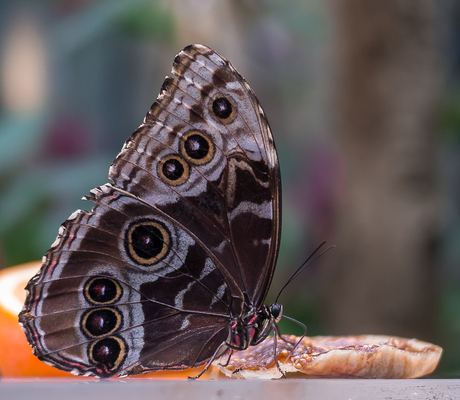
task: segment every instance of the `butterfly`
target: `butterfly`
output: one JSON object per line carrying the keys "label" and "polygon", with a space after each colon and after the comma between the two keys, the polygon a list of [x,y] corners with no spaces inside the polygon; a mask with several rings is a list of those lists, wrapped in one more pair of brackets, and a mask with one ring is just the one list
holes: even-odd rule
{"label": "butterfly", "polygon": [[261,343],[272,331],[278,332],[276,323],[282,315],[282,307],[276,302],[268,307],[264,302],[271,283],[279,250],[281,219],[281,188],[279,163],[272,134],[265,114],[254,92],[228,60],[205,45],[189,45],[174,58],[172,77],[165,78],[159,95],[140,126],[127,140],[109,170],[110,183],[94,188],[85,199],[95,202],[92,212],[77,210],[61,225],[57,238],[44,258],[39,272],[27,285],[27,298],[19,319],[28,341],[38,358],[58,368],[76,374],[100,377],[123,376],[158,370],[174,370],[205,365],[206,370],[217,357]]}

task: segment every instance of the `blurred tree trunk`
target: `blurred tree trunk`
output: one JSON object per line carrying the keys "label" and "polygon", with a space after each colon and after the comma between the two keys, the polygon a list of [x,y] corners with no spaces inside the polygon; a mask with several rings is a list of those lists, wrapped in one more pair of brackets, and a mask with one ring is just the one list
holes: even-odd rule
{"label": "blurred tree trunk", "polygon": [[347,192],[338,214],[335,241],[337,245],[324,299],[327,332],[333,334],[387,334],[432,339],[434,327],[434,280],[435,258],[438,227],[438,197],[436,183],[436,146],[433,122],[440,84],[441,73],[437,39],[439,19],[436,15],[436,0],[390,0],[382,1],[349,0],[330,2],[330,8],[336,30],[338,78],[338,135],[346,158],[347,172]]}
{"label": "blurred tree trunk", "polygon": [[[231,0],[211,1],[196,1],[188,2],[181,0],[168,0],[168,4],[172,6],[177,20],[177,41],[180,46],[187,44],[201,44],[209,46],[223,55],[228,59],[240,70],[244,70],[246,61],[243,49],[245,27],[247,23],[243,8],[236,2]],[[200,20],[199,24],[193,23]]]}

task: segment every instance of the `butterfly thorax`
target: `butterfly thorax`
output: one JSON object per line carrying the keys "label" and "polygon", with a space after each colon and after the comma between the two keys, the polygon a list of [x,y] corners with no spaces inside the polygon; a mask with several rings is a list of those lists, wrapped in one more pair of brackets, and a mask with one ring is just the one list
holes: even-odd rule
{"label": "butterfly thorax", "polygon": [[270,306],[263,305],[258,309],[251,309],[245,312],[239,317],[232,322],[232,324],[227,341],[227,346],[235,350],[245,350],[251,345],[256,345],[263,341],[269,335],[273,328],[275,323],[281,318],[282,311],[282,307],[277,303]]}

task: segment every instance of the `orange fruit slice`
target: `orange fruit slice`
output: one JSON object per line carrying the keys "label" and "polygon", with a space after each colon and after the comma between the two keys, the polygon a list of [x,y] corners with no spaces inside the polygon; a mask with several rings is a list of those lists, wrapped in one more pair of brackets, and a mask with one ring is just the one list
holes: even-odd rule
{"label": "orange fruit slice", "polygon": [[[18,315],[21,310],[26,297],[25,287],[30,278],[36,274],[41,266],[41,262],[37,261],[5,269],[0,271],[0,377],[5,378],[34,377],[60,377],[89,379],[85,377],[76,376],[48,365],[41,361],[34,355],[18,322]],[[198,368],[181,371],[160,371],[134,377],[140,377],[170,379],[185,379],[189,376],[196,376],[202,369]],[[209,377],[209,371],[202,376]]]}
{"label": "orange fruit slice", "polygon": [[56,376],[71,377],[71,374],[52,367],[44,363],[32,354],[32,350],[28,343],[24,334],[18,322],[18,315],[22,308],[26,295],[24,288],[31,277],[39,270],[41,262],[32,262],[0,271],[0,372],[3,377],[25,377]]}

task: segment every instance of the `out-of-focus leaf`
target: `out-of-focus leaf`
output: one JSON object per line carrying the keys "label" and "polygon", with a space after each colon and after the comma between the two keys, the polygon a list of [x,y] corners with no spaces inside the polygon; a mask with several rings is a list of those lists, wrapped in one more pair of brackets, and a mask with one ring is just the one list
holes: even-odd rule
{"label": "out-of-focus leaf", "polygon": [[25,163],[30,156],[37,150],[37,143],[40,143],[43,135],[45,126],[48,121],[48,114],[44,111],[28,112],[3,115],[0,121],[0,179],[3,178],[7,171]]}
{"label": "out-of-focus leaf", "polygon": [[152,2],[145,4],[138,4],[130,9],[129,11],[118,18],[118,23],[121,29],[128,35],[140,38],[150,39],[154,38],[168,40],[173,36],[175,28],[175,23],[174,16],[170,10],[164,7],[160,7],[157,3]]}
{"label": "out-of-focus leaf", "polygon": [[441,292],[440,301],[440,330],[440,345],[449,350],[444,353],[441,368],[446,371],[459,370],[459,365],[458,356],[460,353],[460,343],[458,339],[460,336],[460,290],[458,286],[454,286]]}
{"label": "out-of-focus leaf", "polygon": [[46,214],[44,211],[48,208],[48,204],[43,200],[29,205],[32,206],[17,217],[19,217],[14,226],[10,226],[4,233],[0,235],[3,248],[3,255],[5,265],[9,266],[26,262],[36,259],[40,259],[44,255],[42,251],[37,251],[36,241],[40,234],[41,228],[46,221]]}
{"label": "out-of-focus leaf", "polygon": [[[63,162],[58,165],[54,164],[28,171],[22,175],[21,179],[15,181],[9,187],[5,187],[0,195],[0,234],[5,235],[7,231],[20,222],[24,215],[28,214],[30,210],[34,209],[35,204],[54,198],[63,198],[71,200],[75,198],[75,205],[92,188],[107,182],[108,167],[112,159],[99,157],[91,160],[71,164]],[[69,214],[74,210],[69,210]]]}
{"label": "out-of-focus leaf", "polygon": [[52,243],[57,234],[59,226],[72,212],[79,208],[91,209],[94,203],[88,202],[84,203],[81,199],[92,188],[107,182],[107,173],[112,157],[102,157],[91,160],[70,164],[64,162],[58,165],[54,163],[25,173],[21,178],[5,188],[0,195],[0,241],[3,245],[5,265],[10,265],[41,258]]}
{"label": "out-of-focus leaf", "polygon": [[59,52],[60,57],[73,54],[80,48],[86,46],[110,28],[114,22],[123,15],[129,13],[132,8],[144,4],[151,4],[149,0],[108,0],[104,1],[90,2],[87,7],[62,21],[51,33],[51,37],[53,41],[53,47],[55,51]]}
{"label": "out-of-focus leaf", "polygon": [[457,142],[460,138],[460,91],[459,93],[455,93],[442,99],[441,103],[438,109],[438,119],[443,136],[447,138],[454,138]]}

